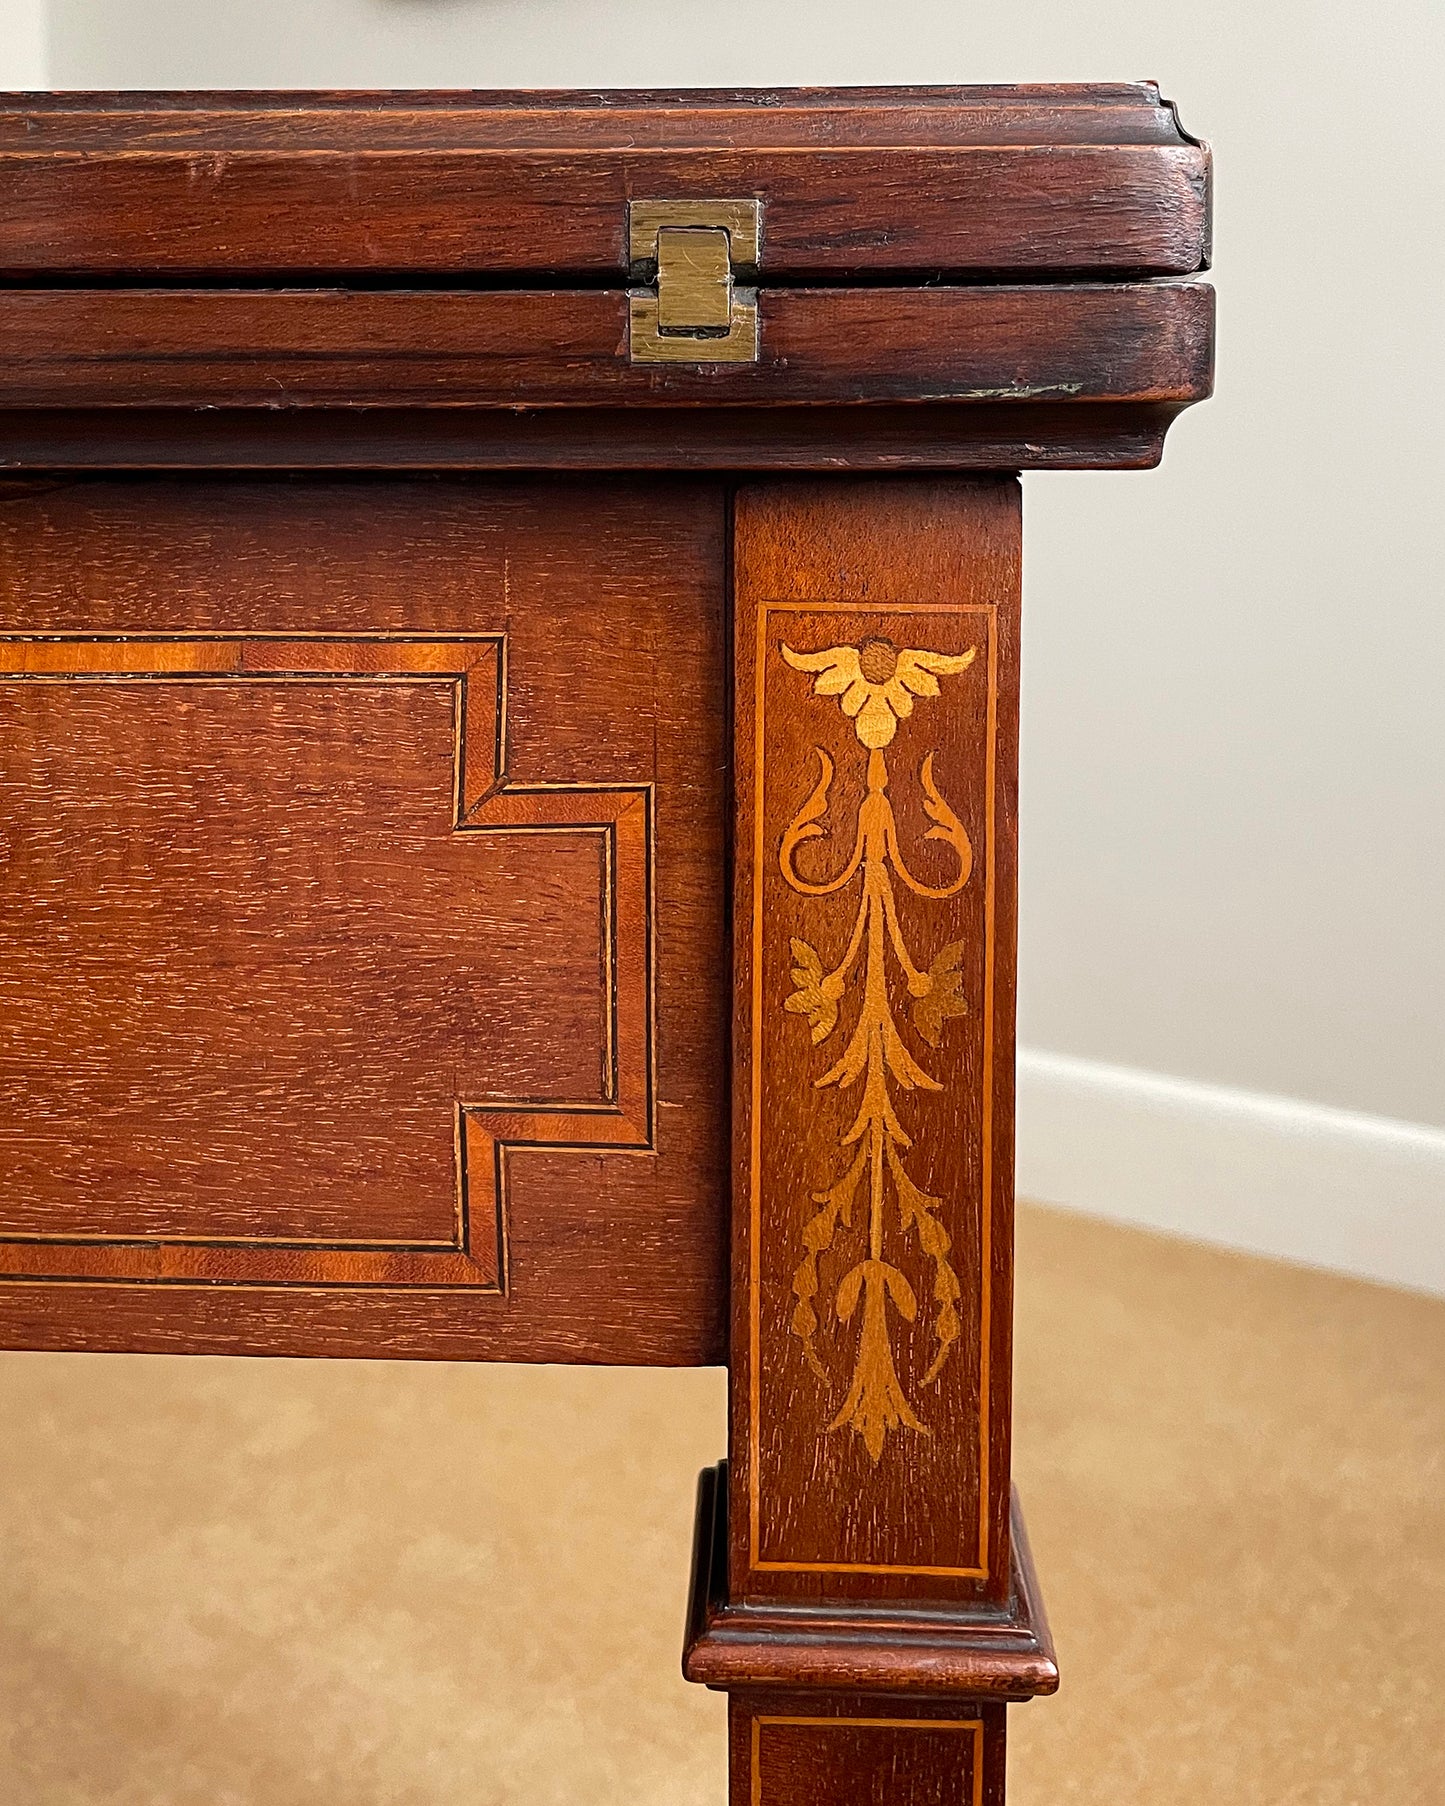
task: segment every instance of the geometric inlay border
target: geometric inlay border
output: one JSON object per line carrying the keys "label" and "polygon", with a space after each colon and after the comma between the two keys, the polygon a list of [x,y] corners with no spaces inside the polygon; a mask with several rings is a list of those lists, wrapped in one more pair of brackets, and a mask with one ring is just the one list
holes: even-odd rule
{"label": "geometric inlay border", "polygon": [[962,1733],[968,1738],[970,1787],[968,1802],[959,1796],[958,1806],[982,1806],[983,1788],[983,1762],[985,1727],[981,1719],[951,1719],[830,1716],[808,1716],[752,1714],[750,1729],[750,1781],[754,1806],[763,1806],[762,1735],[766,1728],[802,1729],[814,1732],[831,1729],[878,1731],[894,1734],[905,1732]]}
{"label": "geometric inlay border", "polygon": [[[594,836],[598,839],[602,888],[606,1041],[602,1096],[589,1101],[483,1096],[458,1102],[453,1128],[456,1207],[452,1234],[436,1242],[0,1236],[0,1283],[219,1286],[506,1293],[508,1281],[507,1203],[511,1154],[523,1148],[647,1154],[655,1149],[654,801],[652,784],[507,785],[507,652],[505,635],[292,635],[207,633],[146,636],[90,634],[0,635],[0,682],[258,684],[335,682],[340,684],[451,683],[454,698],[453,831],[462,834]],[[106,1252],[104,1272],[86,1262],[100,1248]]]}

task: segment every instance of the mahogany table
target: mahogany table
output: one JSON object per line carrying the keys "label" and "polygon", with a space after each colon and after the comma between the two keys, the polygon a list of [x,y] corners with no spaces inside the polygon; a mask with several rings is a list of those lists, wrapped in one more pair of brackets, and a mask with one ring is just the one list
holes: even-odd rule
{"label": "mahogany table", "polygon": [[734,1806],[998,1806],[1004,1795],[1004,1702],[1052,1691],[1058,1678],[1009,1476],[1020,470],[1153,465],[1172,417],[1210,391],[1209,158],[1151,86],[676,93],[11,96],[0,113],[0,1341],[9,1348],[730,1365],[730,1461],[702,1476],[685,1673],[730,1695]]}

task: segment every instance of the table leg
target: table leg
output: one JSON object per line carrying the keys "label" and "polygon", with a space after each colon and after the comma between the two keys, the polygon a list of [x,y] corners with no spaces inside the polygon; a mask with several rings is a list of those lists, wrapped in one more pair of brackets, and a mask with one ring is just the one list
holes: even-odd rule
{"label": "table leg", "polygon": [[705,1485],[686,1672],[732,1693],[732,1801],[762,1806],[1002,1801],[1004,1700],[1053,1689],[1057,1677],[1023,1548],[1011,1534],[1009,1464],[1019,567],[1019,484],[1005,476],[766,482],[742,489],[735,505],[734,1239],[730,1461],[721,1485]]}

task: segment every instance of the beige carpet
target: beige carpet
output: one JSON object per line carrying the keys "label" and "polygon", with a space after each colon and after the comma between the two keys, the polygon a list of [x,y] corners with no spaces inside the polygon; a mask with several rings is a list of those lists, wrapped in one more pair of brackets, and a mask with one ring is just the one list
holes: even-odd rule
{"label": "beige carpet", "polygon": [[[11,1355],[0,1360],[0,1806],[689,1806],[724,1802],[723,1702],[676,1678],[694,1471],[723,1449],[722,1375]],[[1433,1806],[1445,1796],[1445,1304],[1030,1210],[1021,1223],[1017,1464],[1065,1668],[1065,1692],[1013,1716],[1012,1806]]]}

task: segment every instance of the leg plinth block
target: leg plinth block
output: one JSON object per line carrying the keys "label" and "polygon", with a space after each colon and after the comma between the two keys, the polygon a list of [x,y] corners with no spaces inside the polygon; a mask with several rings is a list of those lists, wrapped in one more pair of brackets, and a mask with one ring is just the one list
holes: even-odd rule
{"label": "leg plinth block", "polygon": [[693,1570],[683,1668],[687,1679],[719,1689],[853,1692],[928,1699],[1022,1700],[1055,1692],[1060,1677],[1017,1498],[1013,1499],[1011,1584],[1006,1604],[988,1613],[945,1607],[896,1609],[885,1604],[824,1601],[809,1605],[730,1601],[727,1591],[727,1470],[724,1463],[700,1475]]}

